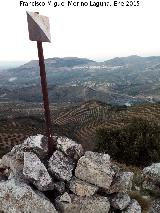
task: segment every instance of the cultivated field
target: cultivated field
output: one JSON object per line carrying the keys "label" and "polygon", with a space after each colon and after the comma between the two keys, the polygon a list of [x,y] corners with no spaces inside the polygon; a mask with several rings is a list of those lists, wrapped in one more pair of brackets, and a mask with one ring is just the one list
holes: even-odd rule
{"label": "cultivated field", "polygon": [[[139,117],[153,120],[160,121],[160,104],[151,104],[128,107],[121,107],[108,105],[100,102],[95,101],[91,101],[75,106],[60,106],[52,104],[50,105],[53,127],[53,133],[61,135],[65,135],[83,144],[84,147],[88,150],[93,150],[95,146],[95,141],[96,129],[104,126],[114,128],[121,125],[125,125],[130,122],[133,117]],[[26,137],[40,133],[44,134],[45,132],[43,109],[43,105],[35,103],[0,103],[0,149],[1,153],[7,152],[9,150],[16,144],[22,143]]]}

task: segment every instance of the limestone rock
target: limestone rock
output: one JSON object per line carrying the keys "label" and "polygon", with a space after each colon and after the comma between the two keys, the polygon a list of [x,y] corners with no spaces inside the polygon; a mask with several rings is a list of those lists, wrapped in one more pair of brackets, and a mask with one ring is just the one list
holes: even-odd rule
{"label": "limestone rock", "polygon": [[145,178],[145,181],[143,183],[143,188],[149,190],[151,190],[157,193],[160,191],[160,163],[157,163],[153,164],[150,166],[143,169],[143,173]]}
{"label": "limestone rock", "polygon": [[0,182],[0,210],[4,211],[6,213],[18,213],[22,212],[26,213],[30,212],[35,213],[58,213],[53,205],[42,193],[33,191],[31,187],[24,183],[17,182],[17,181],[13,179],[4,182]]}
{"label": "limestone rock", "polygon": [[36,186],[40,191],[45,191],[54,189],[52,179],[49,174],[45,166],[44,165],[37,156],[36,154],[29,152],[25,152],[24,155],[24,164],[23,171],[24,177]]}
{"label": "limestone rock", "polygon": [[85,155],[80,158],[77,165],[75,172],[75,176],[78,178],[87,182],[103,188],[105,189],[109,189],[110,186],[114,175],[116,173],[111,169],[110,164],[110,156],[107,154],[103,154],[89,151],[85,153]]}
{"label": "limestone rock", "polygon": [[23,171],[24,152],[31,152],[36,153],[39,158],[42,159],[46,157],[48,152],[47,139],[45,136],[41,135],[35,135],[37,136],[32,136],[26,139],[23,144],[17,145],[13,147],[11,151],[2,157],[1,162],[0,162],[2,167],[10,168],[11,171],[9,179],[10,178],[14,177],[18,178],[22,178],[23,180],[23,174],[22,169]]}
{"label": "limestone rock", "polygon": [[91,196],[95,194],[98,189],[98,187],[85,182],[80,180],[76,178],[72,178],[69,185],[70,190],[75,194],[79,196]]}
{"label": "limestone rock", "polygon": [[49,170],[53,175],[55,177],[58,179],[65,181],[69,181],[72,177],[72,172],[75,167],[75,162],[70,158],[66,157],[63,153],[59,151],[55,151],[51,157],[49,161]]}
{"label": "limestone rock", "polygon": [[27,151],[31,151],[35,153],[40,159],[42,159],[46,157],[48,153],[48,141],[47,137],[40,134],[35,135],[37,136],[32,136],[27,138],[22,145],[23,145],[23,150]]}
{"label": "limestone rock", "polygon": [[138,202],[134,199],[132,200],[131,201],[129,205],[126,209],[121,212],[123,213],[141,213],[141,207]]}
{"label": "limestone rock", "polygon": [[68,156],[76,160],[78,160],[84,153],[84,151],[81,144],[79,144],[72,140],[66,137],[58,137],[57,142],[57,149],[61,151],[67,155]]}
{"label": "limestone rock", "polygon": [[14,146],[11,151],[2,157],[1,164],[2,165],[6,167],[11,168],[12,174],[15,175],[15,169],[16,169],[20,170],[17,168],[23,167],[24,153],[25,152],[32,152],[36,154],[40,159],[44,159],[47,155],[48,154],[47,139],[45,136],[41,135],[35,135],[37,136],[32,136],[28,138],[24,141],[24,143]]}
{"label": "limestone rock", "polygon": [[99,213],[108,213],[110,208],[110,204],[107,198],[107,197],[96,196],[86,197],[72,196],[71,203],[67,203],[67,202],[60,201],[61,198],[59,197],[56,199],[55,204],[58,210],[63,213]]}
{"label": "limestone rock", "polygon": [[130,190],[131,190],[132,184],[132,182],[134,174],[133,172],[119,172],[114,178],[112,183],[109,189],[108,191],[107,189],[107,193],[111,194],[114,193],[121,192],[125,193]]}
{"label": "limestone rock", "polygon": [[143,169],[143,173],[146,177],[150,177],[152,179],[156,180],[160,180],[160,163],[153,163],[155,164],[150,165],[152,166],[146,167]]}
{"label": "limestone rock", "polygon": [[126,208],[129,204],[131,200],[128,194],[123,193],[119,193],[115,195],[111,198],[110,203],[111,201],[111,206],[115,208],[116,209],[122,210]]}
{"label": "limestone rock", "polygon": [[[40,134],[36,134],[38,135],[28,137],[24,142],[24,143],[17,145],[13,147],[10,153],[13,155],[15,155],[16,154],[19,159],[23,159],[23,153],[26,152],[32,152],[36,154],[40,159],[43,159],[47,157],[48,153],[48,141],[47,137]],[[55,140],[55,137],[53,137],[53,140]]]}

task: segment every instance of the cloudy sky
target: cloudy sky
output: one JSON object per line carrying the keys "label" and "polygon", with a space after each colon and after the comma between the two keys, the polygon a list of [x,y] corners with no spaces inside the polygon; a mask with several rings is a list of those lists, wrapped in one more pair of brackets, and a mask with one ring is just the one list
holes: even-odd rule
{"label": "cloudy sky", "polygon": [[33,59],[37,59],[37,55],[36,42],[29,41],[26,11],[40,12],[40,14],[48,16],[50,19],[52,43],[44,43],[44,50],[45,58],[54,57],[66,57],[70,56],[79,57],[85,57],[100,60],[107,59],[118,56],[138,55],[143,56],[160,55],[160,0],[140,0],[140,7],[105,7],[101,8],[91,7],[64,7],[54,8],[53,6],[37,7],[20,7],[20,0],[0,0],[0,25],[1,29],[0,38],[0,61],[9,60],[7,61],[21,60],[25,61]]}

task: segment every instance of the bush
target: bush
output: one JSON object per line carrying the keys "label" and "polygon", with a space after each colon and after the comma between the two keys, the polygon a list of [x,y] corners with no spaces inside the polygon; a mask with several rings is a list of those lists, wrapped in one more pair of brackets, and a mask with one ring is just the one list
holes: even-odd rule
{"label": "bush", "polygon": [[115,129],[111,128],[101,128],[97,130],[96,147],[97,151],[104,152],[110,154],[112,158],[118,160],[127,164],[132,164],[138,166],[145,166],[151,164],[149,163],[160,161],[160,127],[158,123],[153,121],[146,120],[141,118],[133,118],[129,124],[123,127],[119,127]]}

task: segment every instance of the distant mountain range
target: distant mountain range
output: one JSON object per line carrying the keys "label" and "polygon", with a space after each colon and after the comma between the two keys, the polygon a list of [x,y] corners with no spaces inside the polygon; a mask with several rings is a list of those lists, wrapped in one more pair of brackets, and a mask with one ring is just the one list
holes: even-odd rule
{"label": "distant mountain range", "polygon": [[[70,57],[64,58],[50,58],[45,60],[48,83],[50,100],[58,104],[65,103],[74,103],[92,100],[102,101],[107,103],[123,105],[130,105],[148,102],[160,102],[160,56],[146,57],[142,57],[134,55],[134,56],[116,58],[102,62],[98,62],[83,58],[74,58]],[[37,60],[33,60],[16,68],[3,71],[0,72],[1,77],[0,80],[0,100],[4,101],[17,100],[15,101],[41,102],[42,101],[40,84],[39,69]]]}
{"label": "distant mountain range", "polygon": [[23,61],[0,61],[0,70],[6,69],[13,68],[17,67],[27,62]]}

